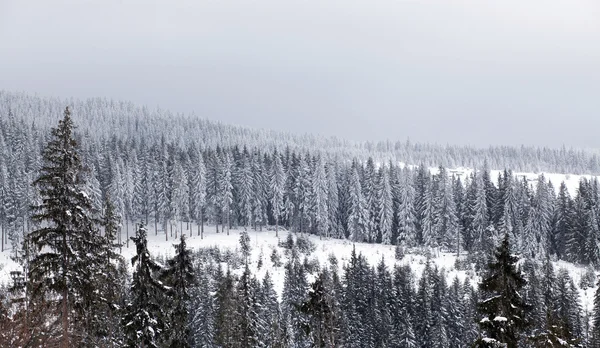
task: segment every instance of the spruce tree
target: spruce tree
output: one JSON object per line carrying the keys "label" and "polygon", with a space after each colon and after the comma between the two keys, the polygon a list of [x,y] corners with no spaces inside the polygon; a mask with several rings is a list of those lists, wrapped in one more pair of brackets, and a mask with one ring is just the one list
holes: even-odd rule
{"label": "spruce tree", "polygon": [[284,196],[286,177],[280,156],[275,152],[270,179],[270,201],[275,222],[276,228],[276,237],[278,237],[278,233],[280,220],[283,214],[284,206]]}
{"label": "spruce tree", "polygon": [[523,332],[527,326],[526,317],[529,307],[518,292],[526,285],[526,281],[516,267],[517,257],[511,254],[508,235],[505,234],[504,240],[494,253],[494,258],[488,265],[488,274],[480,283],[479,288],[486,298],[478,303],[478,311],[483,317],[479,322],[481,333],[474,346],[484,348],[497,348],[501,347],[514,348],[518,347]]}
{"label": "spruce tree", "polygon": [[119,319],[126,291],[125,286],[127,275],[124,258],[119,254],[118,250],[122,245],[116,242],[117,238],[117,234],[120,224],[120,220],[116,214],[114,206],[109,196],[107,196],[104,203],[104,215],[102,223],[104,227],[104,242],[102,246],[102,256],[99,267],[103,270],[97,279],[95,286],[96,291],[100,293],[101,297],[94,302],[85,303],[88,309],[94,314],[89,316],[90,326],[93,330],[86,341],[86,345],[122,345],[122,340],[121,329]]}
{"label": "spruce tree", "polygon": [[191,250],[186,247],[186,237],[182,233],[179,244],[174,245],[176,252],[175,256],[167,262],[167,268],[162,275],[165,282],[170,288],[171,302],[172,304],[169,312],[168,319],[171,328],[168,334],[169,347],[174,348],[185,348],[190,347],[190,337],[189,318],[190,320],[189,306],[191,295],[191,290],[195,283],[195,276],[192,261]]}
{"label": "spruce tree", "polygon": [[96,282],[102,271],[99,267],[101,263],[103,241],[96,227],[97,222],[91,214],[92,205],[88,195],[81,189],[84,185],[81,174],[82,166],[73,132],[74,126],[68,106],[57,127],[51,130],[51,138],[43,151],[44,163],[40,175],[33,183],[40,189],[42,203],[34,207],[33,220],[43,226],[27,235],[26,245],[34,246],[37,252],[30,261],[28,268],[29,287],[32,291],[32,302],[46,302],[51,306],[47,314],[49,320],[60,326],[57,336],[60,340],[60,347],[66,347],[78,344],[91,328],[84,325],[90,322],[84,318],[91,313],[86,313],[85,303],[94,302],[99,295],[95,288]]}
{"label": "spruce tree", "polygon": [[147,231],[141,222],[136,233],[136,237],[131,237],[136,246],[136,254],[132,259],[132,264],[134,269],[131,290],[131,299],[125,309],[125,314],[122,322],[126,338],[125,347],[157,347],[161,346],[165,331],[168,327],[167,319],[164,306],[168,288],[159,281],[157,277],[162,268],[159,264],[152,260],[147,247]]}
{"label": "spruce tree", "polygon": [[320,273],[308,292],[308,299],[299,306],[299,311],[305,314],[307,318],[307,322],[301,324],[301,327],[304,331],[306,335],[310,336],[311,347],[319,348],[336,347],[335,337],[334,314],[332,306],[332,300],[326,288],[326,274]]}

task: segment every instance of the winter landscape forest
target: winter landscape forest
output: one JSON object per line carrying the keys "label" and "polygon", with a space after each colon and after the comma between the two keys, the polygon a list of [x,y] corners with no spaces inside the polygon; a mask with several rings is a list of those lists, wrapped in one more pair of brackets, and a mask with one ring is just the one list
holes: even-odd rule
{"label": "winter landscape forest", "polygon": [[0,91],[0,222],[1,234],[0,273],[0,347],[514,347],[600,347],[600,292],[596,296],[597,268],[600,264],[600,190],[597,155],[583,150],[524,147],[493,147],[483,149],[410,143],[356,143],[310,135],[304,136],[225,125],[198,118],[106,99],[64,100]]}

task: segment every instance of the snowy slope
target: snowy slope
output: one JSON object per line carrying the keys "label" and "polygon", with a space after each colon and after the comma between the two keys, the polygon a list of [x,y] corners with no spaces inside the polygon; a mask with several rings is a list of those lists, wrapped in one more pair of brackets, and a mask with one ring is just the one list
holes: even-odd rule
{"label": "snowy slope", "polygon": [[[387,245],[360,243],[353,243],[347,240],[331,239],[320,240],[318,236],[308,235],[307,237],[315,244],[316,250],[309,255],[309,260],[316,259],[322,265],[329,265],[329,257],[333,254],[337,259],[341,271],[343,266],[348,263],[353,248],[356,248],[356,252],[365,256],[371,266],[376,266],[383,258],[388,268],[398,265],[409,265],[418,278],[425,267],[426,257],[418,253],[410,252],[400,261],[395,260],[395,247]],[[271,251],[277,248],[284,264],[287,259],[283,248],[279,246],[279,241],[285,241],[288,232],[281,230],[277,238],[274,231],[255,232],[250,230],[249,235],[252,247],[251,270],[260,280],[267,271],[271,274],[276,292],[281,295],[284,282],[284,267],[274,267],[270,259]],[[239,237],[241,230],[231,230],[229,234],[223,233],[216,233],[214,226],[205,226],[205,234],[203,239],[197,236],[197,228],[194,224],[191,231],[187,230],[184,224],[183,231],[188,237],[187,242],[189,248],[194,249],[216,246],[223,251],[227,249],[235,250],[239,248]],[[475,285],[479,278],[474,275],[454,268],[457,255],[448,253],[437,253],[434,250],[431,261],[446,272],[450,283],[456,276],[462,281],[469,275]],[[148,248],[152,255],[170,257],[174,252],[172,245],[178,241],[169,236],[169,240],[165,241],[165,235],[161,230],[157,236],[151,226],[148,231]],[[10,281],[10,271],[19,270],[19,265],[10,260],[10,249],[0,254],[0,283],[6,283]],[[554,262],[555,271],[561,268],[567,269],[577,285],[586,268],[562,261]],[[591,309],[595,288],[581,290],[582,307]],[[128,261],[135,253],[135,245],[130,242],[129,247],[123,246],[122,254]],[[258,261],[262,250],[263,257],[263,267],[258,270]],[[129,232],[134,231],[133,226],[129,226]],[[123,231],[122,240],[126,239]],[[313,281],[310,275],[309,281]]]}

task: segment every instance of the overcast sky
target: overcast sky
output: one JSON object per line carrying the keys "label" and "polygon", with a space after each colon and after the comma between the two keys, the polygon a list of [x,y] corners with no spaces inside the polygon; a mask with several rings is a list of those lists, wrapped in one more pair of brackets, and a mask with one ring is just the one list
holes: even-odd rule
{"label": "overcast sky", "polygon": [[600,148],[600,1],[596,0],[273,0],[0,0],[0,88],[37,93],[43,96],[108,97],[195,114],[210,119],[255,127],[338,136],[353,140],[405,140],[485,146],[491,144],[525,144]]}

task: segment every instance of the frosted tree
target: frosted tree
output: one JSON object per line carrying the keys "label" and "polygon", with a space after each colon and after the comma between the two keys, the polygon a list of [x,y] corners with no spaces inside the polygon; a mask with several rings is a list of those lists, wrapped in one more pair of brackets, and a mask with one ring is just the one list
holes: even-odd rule
{"label": "frosted tree", "polygon": [[125,347],[159,347],[162,341],[163,336],[168,327],[165,321],[166,315],[164,305],[164,296],[169,289],[156,278],[163,268],[151,259],[147,246],[146,230],[141,223],[136,231],[136,237],[131,237],[136,246],[136,255],[132,258],[133,272],[133,279],[131,289],[131,298],[125,309],[125,313],[122,322],[126,338]]}
{"label": "frosted tree", "polygon": [[400,176],[398,188],[398,207],[395,212],[398,223],[398,228],[397,245],[402,245],[413,246],[416,241],[416,214],[414,205],[415,201],[415,193],[409,171],[404,171]]}
{"label": "frosted tree", "polygon": [[6,229],[5,222],[7,214],[7,209],[9,197],[9,193],[7,189],[8,185],[7,179],[8,177],[6,166],[1,160],[2,159],[0,156],[0,231],[0,252],[3,252],[5,247],[5,237]]}
{"label": "frosted tree", "polygon": [[164,163],[164,159],[158,158],[153,162],[152,175],[152,194],[151,198],[154,221],[155,236],[158,234],[158,226],[160,219],[166,215],[166,203],[167,201],[166,196],[165,179],[167,175],[166,163]]}
{"label": "frosted tree", "polygon": [[221,161],[220,165],[219,186],[220,190],[219,195],[219,202],[223,217],[223,228],[227,228],[227,234],[229,234],[230,222],[230,211],[233,200],[232,169],[232,160],[230,154],[224,151]]}
{"label": "frosted tree", "polygon": [[527,252],[530,257],[539,257],[545,254],[548,249],[549,243],[550,227],[551,229],[550,219],[553,209],[545,179],[543,174],[539,176],[536,189],[528,215],[527,222],[524,232],[524,252]]}
{"label": "frosted tree", "polygon": [[312,186],[309,162],[311,157],[307,153],[306,158],[299,156],[299,160],[294,189],[294,194],[297,203],[296,208],[299,227],[299,231],[302,232],[308,231],[310,222],[310,212],[311,204],[310,199],[312,192]]}
{"label": "frosted tree", "polygon": [[348,220],[348,230],[350,234],[350,240],[358,242],[364,242],[368,240],[367,234],[368,222],[367,215],[368,213],[365,207],[366,204],[362,195],[362,189],[358,172],[355,167],[352,172],[349,190],[350,194],[350,209]]}
{"label": "frosted tree", "polygon": [[190,322],[190,312],[191,290],[196,281],[192,261],[192,254],[191,250],[187,248],[185,235],[181,233],[179,243],[174,245],[176,252],[175,256],[167,262],[167,267],[161,276],[162,278],[170,287],[169,291],[171,295],[172,305],[167,316],[171,329],[165,334],[168,336],[169,346],[182,348],[191,347],[190,343],[191,333],[189,326]]}
{"label": "frosted tree", "polygon": [[422,163],[418,169],[414,178],[414,201],[413,205],[415,210],[415,230],[416,232],[415,239],[418,245],[423,243],[423,229],[422,222],[424,215],[425,201],[424,203],[427,188],[430,183],[431,178],[429,173],[426,167]]}
{"label": "frosted tree", "polygon": [[328,194],[327,203],[328,218],[329,224],[329,231],[326,231],[326,236],[328,237],[332,236],[335,238],[343,238],[343,230],[339,223],[341,223],[339,215],[339,194],[337,176],[336,168],[333,163],[329,163],[327,167],[327,190]]}
{"label": "frosted tree", "polygon": [[[188,186],[187,186],[185,178],[185,173],[181,163],[177,162],[173,167],[171,175],[171,190],[170,215],[174,221],[172,221],[171,226],[173,226],[173,222],[180,221],[180,226],[179,230],[183,233],[181,224],[187,217],[187,213],[189,198]],[[177,238],[177,228],[176,230],[175,238]]]}
{"label": "frosted tree", "polygon": [[448,249],[452,241],[459,231],[459,223],[453,193],[453,188],[451,180],[448,179],[446,170],[442,167],[440,167],[440,171],[437,177],[438,189],[435,200],[436,200],[437,214],[435,224],[435,229],[437,233],[437,244],[444,249]]}
{"label": "frosted tree", "polygon": [[553,221],[554,220],[553,228],[551,238],[552,253],[556,255],[560,258],[564,258],[566,253],[566,243],[569,236],[569,232],[572,227],[573,202],[564,181],[560,185]]}
{"label": "frosted tree", "polygon": [[479,311],[483,318],[479,322],[481,334],[475,343],[476,347],[493,348],[497,347],[518,348],[524,330],[527,326],[526,317],[528,306],[518,292],[525,286],[526,281],[516,266],[517,258],[511,254],[508,235],[505,235],[504,240],[494,253],[494,258],[488,266],[488,274],[482,281],[479,286],[480,291],[486,296],[478,305]]}
{"label": "frosted tree", "polygon": [[89,197],[82,189],[83,185],[81,174],[82,166],[78,151],[78,145],[73,136],[74,126],[69,108],[66,108],[63,118],[51,132],[51,137],[43,151],[44,163],[40,175],[34,182],[43,199],[41,204],[34,208],[33,220],[43,223],[43,227],[28,234],[26,243],[35,247],[37,252],[30,261],[28,267],[28,286],[32,293],[32,302],[49,304],[47,321],[60,328],[57,334],[61,348],[76,345],[80,338],[79,334],[87,332],[92,328],[85,326],[86,321],[78,321],[86,317],[81,304],[94,301],[98,294],[88,289],[94,289],[94,284],[101,270],[99,269],[103,241],[95,226],[97,222],[90,213],[92,206]]}
{"label": "frosted tree", "polygon": [[256,151],[252,162],[253,182],[253,211],[255,230],[257,225],[261,231],[263,226],[267,223],[268,188],[267,172],[262,159],[261,152]]}
{"label": "frosted tree", "polygon": [[365,201],[365,208],[367,212],[367,240],[371,243],[376,242],[379,229],[379,207],[377,187],[377,179],[374,161],[370,156],[365,166],[364,171],[362,185],[363,194]]}
{"label": "frosted tree", "polygon": [[143,219],[146,225],[149,223],[149,218],[152,208],[151,206],[153,189],[152,180],[153,178],[151,170],[151,160],[148,156],[144,147],[142,149],[138,155],[139,159],[133,169],[136,180],[134,184],[133,197],[133,209],[136,213],[135,218]]}
{"label": "frosted tree", "polygon": [[311,182],[312,184],[312,193],[311,197],[313,201],[311,205],[314,217],[316,231],[320,238],[328,234],[330,221],[328,211],[328,185],[324,162],[322,157],[318,157],[315,164],[315,168]]}
{"label": "frosted tree", "polygon": [[378,193],[379,199],[379,231],[381,231],[381,242],[388,245],[392,243],[392,222],[394,213],[393,212],[393,199],[391,186],[390,182],[389,171],[386,167],[380,167],[380,184]]}
{"label": "frosted tree", "polygon": [[195,217],[198,228],[198,233],[203,239],[204,225],[204,213],[206,201],[206,169],[203,157],[200,151],[197,148],[190,162],[190,168],[188,169],[189,177],[188,181],[189,185],[190,210],[193,217]]}
{"label": "frosted tree", "polygon": [[485,248],[494,245],[490,242],[494,236],[490,235],[488,228],[489,224],[485,189],[482,176],[477,174],[471,182],[473,195],[467,198],[469,201],[470,224],[468,227],[471,238],[475,247],[477,252],[486,251]]}
{"label": "frosted tree", "polygon": [[423,197],[423,206],[421,209],[423,216],[421,225],[422,227],[422,237],[424,245],[435,248],[439,246],[437,237],[438,233],[436,229],[436,222],[438,218],[437,213],[437,208],[435,204],[435,198],[434,187],[432,183],[429,183],[426,187],[425,194]]}
{"label": "frosted tree", "polygon": [[253,195],[255,194],[253,184],[253,177],[251,164],[247,153],[243,152],[241,155],[242,157],[239,164],[238,172],[236,176],[237,191],[238,193],[237,201],[243,226],[250,227],[254,223],[253,212]]}
{"label": "frosted tree", "polygon": [[270,199],[276,227],[275,229],[277,237],[278,235],[279,223],[284,210],[284,198],[285,184],[287,180],[285,172],[279,155],[276,151],[273,156],[274,157],[272,167],[270,181]]}

